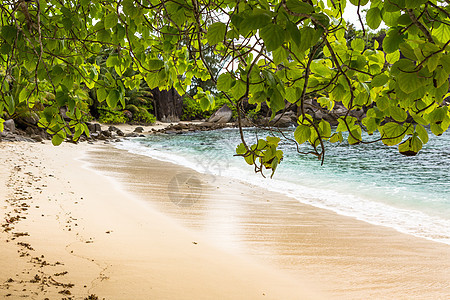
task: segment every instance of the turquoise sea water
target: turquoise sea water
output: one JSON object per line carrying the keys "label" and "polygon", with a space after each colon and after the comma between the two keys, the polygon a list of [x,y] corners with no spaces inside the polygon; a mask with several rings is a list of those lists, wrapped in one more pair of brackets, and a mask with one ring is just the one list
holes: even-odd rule
{"label": "turquoise sea water", "polygon": [[[279,166],[273,179],[265,178],[258,174],[240,157],[234,157],[235,147],[240,143],[238,131],[234,128],[215,131],[190,133],[179,135],[152,135],[145,138],[126,140],[118,144],[119,148],[135,153],[183,165],[206,174],[231,177],[291,196],[301,202],[349,216],[374,224],[390,227],[402,232],[445,243],[450,245],[450,131],[439,137],[430,135],[430,141],[416,157],[407,157],[400,155],[395,147],[386,147],[380,143],[352,146],[345,143],[339,144],[328,144],[324,166],[314,157],[297,154],[295,146],[287,142],[281,143],[281,148],[285,154],[284,160]],[[256,131],[261,138],[265,136],[266,132],[249,129],[244,132],[249,140],[254,140]],[[292,134],[293,128],[285,133]]]}

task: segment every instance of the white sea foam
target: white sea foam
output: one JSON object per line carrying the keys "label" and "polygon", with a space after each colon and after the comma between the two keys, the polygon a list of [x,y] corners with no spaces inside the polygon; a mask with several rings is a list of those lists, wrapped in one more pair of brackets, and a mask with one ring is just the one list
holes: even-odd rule
{"label": "white sea foam", "polygon": [[199,158],[194,155],[180,154],[167,151],[163,149],[153,149],[138,140],[128,140],[117,144],[118,148],[126,150],[132,153],[148,156],[163,161],[178,164],[192,169],[198,172],[237,179],[268,190],[281,193],[294,198],[300,202],[324,209],[330,210],[342,215],[351,217],[372,224],[392,228],[400,232],[450,245],[450,221],[436,216],[432,216],[418,210],[402,209],[384,203],[371,200],[354,194],[327,188],[309,186],[277,179],[264,179],[232,162],[214,160],[214,157],[203,157]]}

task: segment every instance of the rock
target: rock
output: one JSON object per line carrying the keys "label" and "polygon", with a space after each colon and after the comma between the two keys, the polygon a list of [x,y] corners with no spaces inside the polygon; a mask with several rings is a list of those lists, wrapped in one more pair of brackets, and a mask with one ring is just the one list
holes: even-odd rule
{"label": "rock", "polygon": [[60,114],[63,119],[67,121],[69,121],[72,119],[68,117],[66,113],[67,113],[67,108],[63,107],[61,107],[60,110]]}
{"label": "rock", "polygon": [[97,123],[95,123],[94,126],[94,132],[101,132],[102,130],[101,125]]}
{"label": "rock", "polygon": [[12,133],[14,133],[16,128],[15,125],[15,123],[13,119],[9,119],[5,121],[4,120],[3,127],[4,125],[4,130],[6,130]]}
{"label": "rock", "polygon": [[137,133],[133,132],[134,133],[129,133],[125,134],[125,137],[138,137],[139,135]]}
{"label": "rock", "polygon": [[116,132],[121,130],[120,129],[114,126],[109,126],[108,131],[112,132]]}
{"label": "rock", "polygon": [[208,120],[208,122],[217,123],[227,123],[231,121],[233,115],[233,111],[226,105],[228,104],[225,104],[215,112]]}
{"label": "rock", "polygon": [[119,128],[116,132],[117,135],[120,136],[124,136],[124,134]]}
{"label": "rock", "polygon": [[269,117],[267,117],[262,119],[261,121],[261,125],[268,126],[266,125],[283,128],[289,127],[293,125],[295,125],[295,121],[293,121],[291,115],[289,115],[277,114],[271,121]]}
{"label": "rock", "polygon": [[359,109],[357,110],[352,110],[349,115],[355,117],[359,120],[361,120],[365,117],[365,113],[363,109]]}
{"label": "rock", "polygon": [[25,130],[26,133],[31,136],[31,135],[35,135],[35,130],[31,127],[27,127]]}
{"label": "rock", "polygon": [[142,133],[144,130],[144,128],[142,127],[136,127],[133,132],[138,133]]}
{"label": "rock", "polygon": [[106,130],[102,131],[101,130],[101,135],[106,136],[104,137],[110,138],[112,135],[110,131]]}
{"label": "rock", "polygon": [[207,122],[203,122],[201,123],[197,126],[202,127],[209,128],[213,126],[214,124],[215,123]]}
{"label": "rock", "polygon": [[42,142],[43,140],[43,138],[41,136],[37,135],[32,135],[31,138],[32,139],[37,142]]}
{"label": "rock", "polygon": [[86,123],[90,132],[90,133],[94,133],[96,132],[100,133],[102,131],[101,126],[100,124],[96,123]]}
{"label": "rock", "polygon": [[32,111],[31,112],[27,112],[23,114],[24,115],[20,117],[20,121],[18,118],[17,123],[21,122],[20,123],[27,125],[37,125],[39,120],[40,119],[38,114]]}

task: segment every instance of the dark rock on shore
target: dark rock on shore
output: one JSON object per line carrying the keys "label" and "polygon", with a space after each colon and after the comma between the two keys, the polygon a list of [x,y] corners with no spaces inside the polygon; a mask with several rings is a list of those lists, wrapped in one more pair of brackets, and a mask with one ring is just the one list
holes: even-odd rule
{"label": "dark rock on shore", "polygon": [[144,128],[142,127],[136,127],[134,130],[135,133],[142,133],[144,130]]}
{"label": "dark rock on shore", "polygon": [[238,126],[233,123],[219,123],[205,122],[200,123],[182,123],[172,124],[165,128],[158,130],[153,130],[152,133],[180,134],[196,131],[207,131],[225,128],[236,127]]}
{"label": "dark rock on shore", "polygon": [[233,111],[226,105],[228,104],[224,104],[224,105],[211,115],[211,116],[208,120],[208,122],[215,123],[226,123],[230,122],[233,116]]}

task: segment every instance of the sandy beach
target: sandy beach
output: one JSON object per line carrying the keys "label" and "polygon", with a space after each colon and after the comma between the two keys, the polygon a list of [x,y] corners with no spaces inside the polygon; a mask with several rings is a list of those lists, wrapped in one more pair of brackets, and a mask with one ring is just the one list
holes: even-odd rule
{"label": "sandy beach", "polygon": [[303,204],[290,198],[225,178],[200,174],[186,168],[119,150],[108,144],[64,144],[56,148],[48,143],[1,143],[0,194],[0,298],[63,299],[84,299],[90,295],[108,299],[450,299],[450,246],[403,234],[391,229],[372,225]]}

